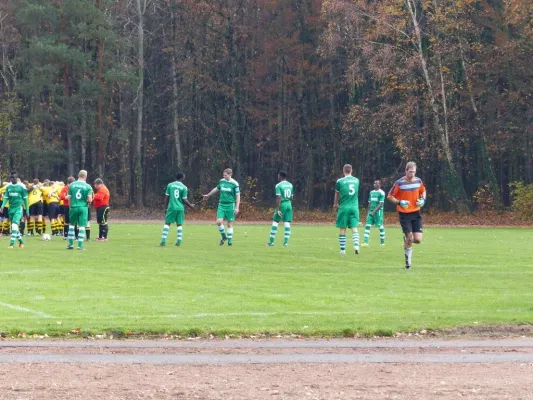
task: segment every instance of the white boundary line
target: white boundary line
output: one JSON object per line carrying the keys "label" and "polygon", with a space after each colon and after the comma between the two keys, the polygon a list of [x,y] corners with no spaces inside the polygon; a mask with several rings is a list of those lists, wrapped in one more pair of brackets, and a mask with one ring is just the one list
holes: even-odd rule
{"label": "white boundary line", "polygon": [[53,316],[40,311],[33,310],[26,308],[14,305],[8,303],[0,302],[0,306],[14,310],[20,311],[33,314],[44,318],[55,318]]}

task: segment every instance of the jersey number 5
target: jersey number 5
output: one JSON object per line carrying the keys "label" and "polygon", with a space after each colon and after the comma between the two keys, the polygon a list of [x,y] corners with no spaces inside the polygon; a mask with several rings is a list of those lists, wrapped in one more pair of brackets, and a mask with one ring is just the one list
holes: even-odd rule
{"label": "jersey number 5", "polygon": [[354,195],[355,193],[355,185],[353,184],[349,184],[349,195]]}

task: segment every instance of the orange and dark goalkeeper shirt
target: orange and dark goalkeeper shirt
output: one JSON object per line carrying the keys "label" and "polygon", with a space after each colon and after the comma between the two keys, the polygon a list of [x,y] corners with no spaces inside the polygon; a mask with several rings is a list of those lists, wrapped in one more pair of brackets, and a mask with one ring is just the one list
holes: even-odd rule
{"label": "orange and dark goalkeeper shirt", "polygon": [[388,197],[394,196],[393,197],[400,201],[405,200],[409,201],[409,205],[406,209],[397,204],[397,211],[401,213],[412,213],[420,210],[420,207],[416,205],[417,200],[422,197],[425,192],[425,188],[421,179],[415,176],[412,181],[408,181],[405,176],[396,181],[388,193]]}
{"label": "orange and dark goalkeeper shirt", "polygon": [[93,200],[93,206],[96,208],[107,206],[109,206],[110,197],[110,193],[108,189],[105,185],[102,184],[94,195]]}

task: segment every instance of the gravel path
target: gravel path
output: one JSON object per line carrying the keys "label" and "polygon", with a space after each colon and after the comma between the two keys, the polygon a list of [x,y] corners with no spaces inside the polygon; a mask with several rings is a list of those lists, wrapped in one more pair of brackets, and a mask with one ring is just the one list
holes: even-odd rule
{"label": "gravel path", "polygon": [[54,341],[0,341],[0,399],[226,399],[411,399],[416,397],[424,399],[533,399],[533,338],[436,340],[350,339],[320,340],[299,339],[295,340],[208,340]]}

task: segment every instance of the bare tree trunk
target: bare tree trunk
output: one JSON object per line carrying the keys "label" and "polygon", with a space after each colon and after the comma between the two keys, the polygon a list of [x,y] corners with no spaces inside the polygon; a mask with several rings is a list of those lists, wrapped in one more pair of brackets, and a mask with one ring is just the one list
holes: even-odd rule
{"label": "bare tree trunk", "polygon": [[136,0],[136,4],[138,19],[138,55],[139,81],[137,91],[137,123],[134,140],[134,180],[135,184],[134,191],[134,202],[136,207],[143,207],[142,184],[143,171],[142,166],[142,140],[143,118],[144,94],[144,69],[145,65],[144,56],[144,14],[146,10],[147,0]]}
{"label": "bare tree trunk", "polygon": [[[445,157],[447,165],[447,173],[449,176],[450,182],[448,186],[457,206],[464,206],[467,211],[471,211],[471,206],[463,184],[456,167],[452,151],[450,147],[448,133],[446,109],[445,105],[446,101],[442,71],[440,76],[441,84],[441,93],[443,105],[445,126],[440,122],[440,113],[431,81],[426,59],[423,50],[421,29],[419,25],[419,19],[417,15],[417,6],[415,0],[406,0],[406,4],[410,13],[417,40],[417,48],[425,81],[428,89],[428,94],[433,116],[433,124],[435,131],[439,136],[442,151]],[[441,72],[440,58],[438,68]]]}
{"label": "bare tree trunk", "polygon": [[[102,94],[100,94],[97,99],[97,127],[98,131],[97,136],[97,147],[96,162],[97,172],[99,176],[103,176],[104,170],[104,149],[103,126]],[[100,33],[102,27],[98,26],[99,35],[97,41],[97,79],[103,92],[104,86],[104,82],[102,77],[103,61],[103,42]],[[101,13],[102,4],[102,0],[96,0],[96,5],[99,12]]]}
{"label": "bare tree trunk", "polygon": [[[176,65],[176,59],[175,50],[173,50],[171,60],[171,71],[173,79],[173,101],[172,105],[173,123],[173,132],[174,142],[176,153],[176,162],[179,169],[181,169],[183,165],[182,149],[181,136],[179,129],[178,97],[179,97],[178,90],[178,81]],[[172,13],[173,21],[173,40],[176,41],[177,40],[175,30],[175,22],[174,13]]]}

